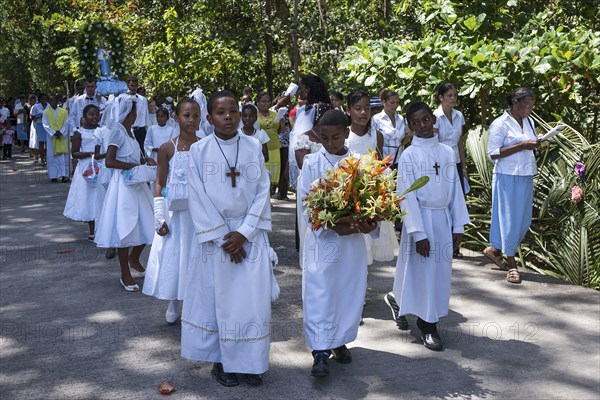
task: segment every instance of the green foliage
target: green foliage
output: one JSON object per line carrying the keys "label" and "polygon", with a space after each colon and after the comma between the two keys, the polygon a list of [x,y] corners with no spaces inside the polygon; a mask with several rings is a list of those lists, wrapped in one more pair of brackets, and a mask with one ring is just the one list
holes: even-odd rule
{"label": "green foliage", "polygon": [[[549,146],[538,159],[538,174],[534,180],[534,191],[533,218],[531,227],[521,246],[520,255],[522,263],[540,272],[564,279],[573,283],[597,289],[600,288],[600,176],[600,145],[589,143],[584,136],[569,126],[556,137],[550,141]],[[467,197],[467,202],[472,223],[466,229],[463,245],[476,251],[480,251],[488,244],[491,213],[491,179],[493,164],[486,158],[487,130],[479,127],[470,132],[466,144],[469,161],[476,171],[470,175],[471,192]],[[583,200],[577,203],[571,200],[571,189],[576,184],[584,189]],[[587,170],[581,179],[575,172],[574,167],[577,162],[583,162]]]}
{"label": "green foliage", "polygon": [[390,40],[362,40],[347,48],[339,67],[341,73],[337,80],[337,86],[351,88],[358,83],[378,91],[384,87],[396,88],[405,104],[417,97],[432,100],[432,94],[440,83],[450,81],[460,85],[461,107],[469,125],[488,124],[503,106],[503,100],[512,89],[521,86],[529,87],[537,93],[543,116],[548,119],[564,120],[584,131],[590,140],[595,141],[598,137],[597,129],[600,106],[598,99],[600,84],[600,35],[583,26],[568,27],[561,24],[549,24],[556,16],[547,10],[530,17],[520,29],[509,32],[508,28],[515,23],[496,18],[492,24],[485,13],[459,16],[444,8],[453,3],[443,1],[442,6],[421,14],[420,19],[423,24],[431,24],[433,31],[421,38],[406,38]]}

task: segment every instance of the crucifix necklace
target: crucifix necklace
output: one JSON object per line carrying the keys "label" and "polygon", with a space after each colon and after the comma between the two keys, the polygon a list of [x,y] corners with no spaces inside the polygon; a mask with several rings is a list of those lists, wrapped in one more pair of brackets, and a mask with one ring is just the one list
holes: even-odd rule
{"label": "crucifix necklace", "polygon": [[236,171],[237,163],[238,163],[239,149],[239,143],[240,139],[239,136],[236,142],[237,147],[236,150],[236,158],[233,167],[229,164],[229,162],[220,145],[219,141],[216,136],[215,134],[215,140],[226,162],[230,172],[226,172],[226,176],[231,178],[231,183],[232,187],[236,187],[236,177],[241,175],[240,174],[240,173]]}
{"label": "crucifix necklace", "polygon": [[334,168],[335,168],[335,164],[331,162],[325,153],[326,152],[322,152],[322,153],[324,157],[330,165]]}
{"label": "crucifix necklace", "polygon": [[[426,151],[425,152],[424,147],[421,147],[421,148],[423,152],[424,153],[435,162],[433,166],[432,166],[435,170],[436,177],[438,174],[439,176],[439,170],[441,166],[439,165],[437,161],[437,157],[434,157]],[[438,155],[436,151],[436,156]]]}

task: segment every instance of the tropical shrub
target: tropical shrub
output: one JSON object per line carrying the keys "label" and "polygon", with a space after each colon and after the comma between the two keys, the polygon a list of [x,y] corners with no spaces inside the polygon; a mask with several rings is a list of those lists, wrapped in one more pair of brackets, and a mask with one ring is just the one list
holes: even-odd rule
{"label": "tropical shrub", "polygon": [[512,89],[522,86],[530,87],[537,94],[542,116],[546,119],[566,121],[584,134],[592,142],[600,138],[597,132],[600,104],[597,99],[600,95],[600,34],[584,26],[567,26],[549,23],[557,16],[548,10],[531,16],[523,26],[515,27],[511,34],[506,28],[510,22],[492,19],[484,13],[459,17],[448,10],[427,12],[437,23],[428,34],[416,39],[363,40],[347,48],[339,67],[340,71],[337,86],[351,88],[357,84],[367,86],[375,93],[385,86],[396,89],[405,103],[418,98],[427,101],[440,83],[450,81],[458,85],[462,97],[460,106],[470,126],[489,124],[504,106],[503,101]]}

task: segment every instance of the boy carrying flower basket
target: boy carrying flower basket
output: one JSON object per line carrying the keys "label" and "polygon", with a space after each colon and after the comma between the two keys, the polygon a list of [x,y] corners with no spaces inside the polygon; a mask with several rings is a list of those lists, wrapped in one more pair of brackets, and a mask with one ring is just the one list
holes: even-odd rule
{"label": "boy carrying flower basket", "polygon": [[377,234],[377,221],[385,219],[394,220],[401,217],[399,206],[401,198],[395,191],[394,174],[384,174],[386,160],[377,160],[375,156],[363,158],[351,154],[344,144],[348,134],[346,114],[338,110],[330,110],[325,113],[314,130],[319,137],[323,146],[322,151],[305,156],[298,196],[304,200],[301,212],[309,225],[305,233],[305,244],[303,251],[303,315],[306,344],[311,347],[314,360],[311,375],[317,377],[329,376],[329,359],[332,354],[334,359],[342,364],[353,361],[346,344],[356,339],[367,285],[367,250],[363,234]]}

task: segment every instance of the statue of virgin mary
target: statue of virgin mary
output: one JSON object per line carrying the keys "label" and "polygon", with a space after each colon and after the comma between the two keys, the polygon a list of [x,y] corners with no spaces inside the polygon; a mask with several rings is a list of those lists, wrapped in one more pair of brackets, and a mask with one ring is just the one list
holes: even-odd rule
{"label": "statue of virgin mary", "polygon": [[99,42],[99,46],[97,50],[97,56],[98,62],[100,66],[101,77],[107,78],[111,78],[110,66],[111,54],[110,50],[106,48],[103,40],[101,39]]}

